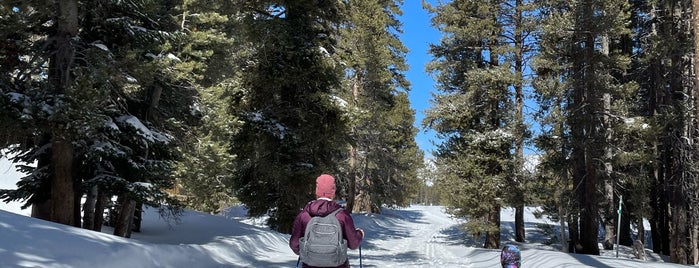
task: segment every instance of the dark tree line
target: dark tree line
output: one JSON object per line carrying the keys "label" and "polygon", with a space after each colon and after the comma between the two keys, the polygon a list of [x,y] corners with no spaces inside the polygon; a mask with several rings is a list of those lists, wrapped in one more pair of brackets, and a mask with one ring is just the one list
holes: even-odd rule
{"label": "dark tree line", "polygon": [[[26,206],[32,206],[32,216],[66,224],[99,230],[104,220],[102,212],[109,207],[111,222],[116,225],[115,234],[128,237],[141,204],[159,205],[166,203],[172,204],[170,211],[177,213],[177,203],[160,190],[172,186],[173,181],[166,175],[175,156],[173,149],[177,142],[173,121],[189,120],[190,114],[182,109],[194,101],[192,83],[174,71],[181,61],[166,48],[167,42],[177,42],[182,36],[176,32],[177,23],[167,17],[168,7],[149,3],[97,1],[85,3],[74,1],[46,2],[37,1],[15,1],[1,5],[3,28],[1,33],[7,44],[2,50],[2,122],[5,133],[2,142],[9,155],[27,176],[20,181],[16,191],[1,191],[4,200],[26,200]],[[81,204],[81,197],[87,193],[87,202]],[[111,196],[118,196],[118,203],[111,202]]]}
{"label": "dark tree line", "polygon": [[[611,250],[618,235],[623,245],[630,245],[636,239],[644,241],[643,219],[650,220],[653,251],[670,256],[673,262],[691,264],[699,263],[697,198],[698,106],[696,65],[697,37],[696,1],[630,1],[616,0],[594,1],[466,1],[454,0],[428,9],[434,14],[433,22],[444,34],[439,44],[434,44],[430,52],[435,56],[431,70],[437,75],[439,92],[424,124],[437,131],[444,141],[438,148],[437,169],[442,179],[437,182],[448,193],[443,199],[453,211],[471,219],[469,230],[486,236],[486,247],[498,248],[499,219],[490,216],[501,206],[542,205],[569,232],[561,238],[564,250],[599,255],[598,243]],[[529,176],[524,175],[520,153],[523,141],[532,143],[540,154],[537,171]],[[522,132],[521,89],[530,89],[529,100],[537,103],[539,109],[526,115],[530,122],[536,121],[541,128],[526,127]],[[617,230],[617,205],[623,199],[621,229]],[[530,141],[528,132],[536,133]],[[599,238],[600,227],[605,235]]]}
{"label": "dark tree line", "polygon": [[[322,172],[338,177],[339,197],[358,204],[353,210],[375,210],[384,205],[405,205],[419,190],[417,171],[423,158],[415,143],[414,113],[407,99],[409,84],[404,78],[406,50],[397,37],[400,30],[398,2],[392,1],[192,1],[4,1],[0,3],[0,34],[5,41],[0,46],[0,122],[3,151],[26,175],[18,184],[18,190],[0,190],[0,198],[6,201],[19,200],[32,207],[32,216],[95,230],[106,224],[115,225],[115,235],[126,236],[138,228],[142,206],[154,206],[173,217],[184,207],[215,213],[237,201],[246,205],[251,216],[270,214],[270,227],[287,233],[294,216],[305,203],[313,199],[313,179]],[[373,13],[382,19],[357,15]]]}

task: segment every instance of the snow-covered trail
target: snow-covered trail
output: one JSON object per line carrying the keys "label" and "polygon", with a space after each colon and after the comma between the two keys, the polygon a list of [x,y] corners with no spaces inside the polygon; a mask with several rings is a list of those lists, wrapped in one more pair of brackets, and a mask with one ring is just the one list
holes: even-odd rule
{"label": "snow-covered trail", "polygon": [[[148,209],[144,215],[142,232],[133,234],[130,240],[111,235],[111,228],[104,227],[101,233],[27,217],[31,211],[21,208],[20,202],[0,203],[0,267],[85,268],[99,267],[104,268],[171,268],[194,267],[200,268],[239,267],[271,268],[296,266],[298,258],[288,247],[289,235],[276,232],[263,225],[264,218],[247,218],[244,207],[231,207],[219,216],[187,210],[176,223],[162,221],[155,209]],[[499,267],[499,249],[481,249],[482,241],[473,240],[458,228],[462,221],[452,218],[443,212],[443,206],[412,206],[407,208],[384,209],[382,214],[352,214],[357,226],[365,229],[367,237],[362,244],[362,267],[459,267],[488,268]],[[542,268],[557,267],[633,268],[688,267],[664,262],[664,258],[647,249],[648,261],[634,260],[630,248],[622,246],[618,252],[603,249],[601,256],[595,256],[561,253],[550,240],[555,234],[555,223],[534,217],[534,208],[527,208],[524,218],[528,241],[520,244],[522,251],[522,267]],[[0,158],[0,189],[13,189],[21,176],[6,159]],[[501,213],[501,244],[513,240],[514,210],[505,207]],[[349,251],[351,267],[359,267],[359,251]]]}
{"label": "snow-covered trail", "polygon": [[[471,267],[472,265],[464,255],[467,253],[463,244],[459,245],[458,241],[463,235],[458,230],[459,221],[448,217],[438,206],[415,206],[400,210],[387,210],[383,217],[379,218],[368,215],[357,220],[356,225],[366,230],[366,237],[362,245],[362,261],[363,267]],[[350,253],[350,261],[354,266],[359,264],[358,251]]]}

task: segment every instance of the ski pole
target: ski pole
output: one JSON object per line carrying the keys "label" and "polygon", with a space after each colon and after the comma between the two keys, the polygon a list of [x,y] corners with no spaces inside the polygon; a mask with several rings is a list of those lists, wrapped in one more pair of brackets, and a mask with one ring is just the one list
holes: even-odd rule
{"label": "ski pole", "polygon": [[299,266],[300,260],[300,255],[297,261],[296,268],[300,267]]}
{"label": "ski pole", "polygon": [[360,268],[362,268],[362,259],[361,248],[361,244],[359,247],[359,254]]}

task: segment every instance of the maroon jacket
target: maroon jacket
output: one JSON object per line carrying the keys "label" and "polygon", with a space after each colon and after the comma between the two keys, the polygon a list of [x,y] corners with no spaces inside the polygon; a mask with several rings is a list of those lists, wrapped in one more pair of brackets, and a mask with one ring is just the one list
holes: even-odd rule
{"label": "maroon jacket", "polygon": [[[299,255],[300,251],[300,238],[304,236],[305,230],[307,224],[313,216],[326,216],[342,206],[333,201],[320,199],[309,202],[296,217],[293,224],[291,236],[289,244],[294,253]],[[347,242],[348,248],[353,249],[358,249],[363,238],[361,231],[356,229],[352,218],[346,210],[342,209],[336,215],[343,229],[343,235]],[[337,267],[349,267],[349,263],[347,261],[345,264]],[[304,263],[303,267],[313,268],[305,264]]]}

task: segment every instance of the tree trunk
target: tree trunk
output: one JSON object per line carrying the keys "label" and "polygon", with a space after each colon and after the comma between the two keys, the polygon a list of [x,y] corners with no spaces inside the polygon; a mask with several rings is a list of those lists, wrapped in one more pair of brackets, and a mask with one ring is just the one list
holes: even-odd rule
{"label": "tree trunk", "polygon": [[108,198],[104,191],[98,189],[97,198],[95,203],[94,214],[94,221],[92,230],[97,231],[101,231],[101,229],[104,223],[104,212],[107,202],[108,202]]}
{"label": "tree trunk", "polygon": [[[648,219],[651,224],[651,232],[653,252],[664,255],[670,255],[669,231],[668,194],[667,190],[668,170],[672,165],[670,150],[672,146],[668,139],[661,136],[653,143],[654,153],[658,159],[658,164],[654,165],[651,176],[654,178],[651,190],[650,206],[652,207],[652,217]],[[650,86],[650,95],[648,107],[649,112],[654,116],[662,116],[665,112],[664,110],[671,105],[666,88],[669,83],[665,74],[670,72],[664,68],[662,57],[654,57],[649,62],[648,70]],[[657,39],[664,39],[658,34],[667,32],[657,13],[661,7],[651,4],[649,17],[651,22],[650,29],[651,27],[650,36]],[[664,129],[663,132],[668,131]]]}
{"label": "tree trunk", "polygon": [[[618,218],[618,212],[615,211],[617,207],[614,201],[614,185],[611,178],[611,162],[605,162],[605,175],[604,188],[606,208],[604,212],[604,221],[605,235],[603,245],[604,249],[608,250],[612,250],[616,241],[617,232],[615,223]],[[605,155],[610,154],[608,160],[611,161],[611,151],[607,148]]]}
{"label": "tree trunk", "polygon": [[[348,175],[349,185],[347,203],[347,209],[352,212],[357,213],[362,209],[355,206],[355,202],[358,196],[357,189],[357,183],[359,178],[357,169],[358,167],[357,145],[350,144],[349,149],[349,170]],[[360,77],[357,73],[353,78],[352,85],[352,104],[355,108],[359,106]],[[358,139],[355,126],[351,126],[351,133],[354,138],[354,141],[358,143]]]}
{"label": "tree trunk", "polygon": [[568,252],[571,253],[577,253],[581,251],[581,247],[579,239],[580,235],[579,231],[579,218],[577,214],[569,214],[568,219],[568,226],[570,241]]}
{"label": "tree trunk", "polygon": [[[652,248],[654,253],[662,254],[662,244],[663,239],[661,237],[661,231],[662,225],[660,220],[654,217],[650,219],[649,220],[651,227]],[[655,212],[654,214],[656,215],[660,215],[662,213]]]}
{"label": "tree trunk", "polygon": [[[661,243],[662,240],[661,231],[663,215],[662,211],[663,205],[661,205],[661,196],[660,191],[661,187],[659,166],[654,167],[650,175],[652,176],[653,180],[650,191],[651,195],[649,198],[649,205],[652,209],[652,215],[648,220],[651,227],[651,236],[652,248],[654,253],[660,253],[662,248]],[[658,145],[657,143],[653,145],[654,151],[654,155],[659,155]],[[662,163],[661,161],[658,162]]]}
{"label": "tree trunk", "polygon": [[[597,161],[603,157],[600,146],[603,146],[597,118],[602,110],[598,89],[593,82],[595,74],[595,43],[596,33],[590,32],[579,37],[582,44],[582,53],[575,60],[575,72],[582,75],[577,78],[573,100],[575,104],[573,113],[578,113],[573,120],[582,119],[582,122],[576,122],[574,142],[574,161],[578,162],[574,173],[580,209],[580,215],[579,238],[581,249],[578,253],[594,255],[599,255],[598,236],[599,227],[598,192],[597,186],[599,178]],[[582,15],[579,19],[583,31],[592,31],[594,12],[593,1],[585,0],[582,6]]]}
{"label": "tree trunk", "polygon": [[73,226],[79,228],[81,228],[82,217],[81,212],[81,201],[83,196],[82,192],[80,188],[80,182],[78,181],[74,181],[74,196],[73,209],[74,221]]}
{"label": "tree trunk", "polygon": [[488,230],[486,233],[486,237],[484,245],[484,248],[489,249],[500,249],[500,222],[501,224],[500,215],[500,209],[501,209],[500,205],[495,205],[488,214],[488,221],[487,226]]}
{"label": "tree trunk", "polygon": [[[692,21],[694,50],[693,60],[694,80],[694,88],[693,90],[695,98],[694,108],[695,118],[699,118],[699,61],[699,0],[692,0]],[[699,125],[695,125],[695,127],[699,127]],[[699,124],[699,122],[696,123]]]}
{"label": "tree trunk", "polygon": [[[631,214],[627,210],[623,210],[621,219],[620,230],[618,230],[619,240],[620,245],[628,246],[632,246],[634,241],[631,235]],[[640,232],[642,232],[643,227],[641,223],[641,226],[636,228]]]}
{"label": "tree trunk", "polygon": [[644,224],[644,218],[642,217],[637,217],[637,226],[638,234],[636,239],[641,240],[641,243],[642,241],[645,246],[646,244],[646,239],[645,241],[646,233],[646,232]]}
{"label": "tree trunk", "polygon": [[[615,223],[616,219],[612,213],[612,212],[608,206],[605,212],[603,221],[605,232],[603,247],[606,250],[612,250],[616,242],[616,228]],[[609,185],[605,185],[605,195],[613,194],[612,190],[607,188],[611,188]],[[610,198],[607,195],[606,198]],[[610,206],[612,205],[607,205]]]}
{"label": "tree trunk", "polygon": [[683,264],[688,264],[687,262],[689,255],[687,244],[689,235],[686,231],[688,227],[687,224],[687,211],[683,207],[680,206],[671,208],[671,220],[672,224],[670,226],[670,261],[674,263]]}
{"label": "tree trunk", "polygon": [[[573,232],[573,230],[577,230],[577,226],[573,229],[570,225],[566,228],[566,221],[572,224],[570,207],[565,200],[565,193],[574,193],[574,191],[570,191],[570,176],[568,168],[560,170],[561,186],[556,190],[557,194],[558,209],[561,238],[562,252],[569,253],[574,252],[574,246],[577,241],[577,232]],[[561,137],[563,136],[563,131],[565,123],[562,119],[555,126],[554,130],[555,134]],[[560,146],[560,155],[566,155],[568,150],[565,142],[561,142]],[[555,102],[557,107],[562,111],[564,109],[562,103],[562,98],[558,98]],[[568,230],[568,236],[566,236],[566,230]]]}
{"label": "tree trunk", "polygon": [[523,203],[518,205],[517,204],[515,211],[515,241],[520,242],[525,242],[524,216],[524,209],[525,207]]}
{"label": "tree trunk", "polygon": [[[659,144],[656,148],[659,159],[660,157],[658,174],[656,174],[657,200],[657,226],[653,226],[652,231],[658,230],[653,237],[654,251],[664,255],[670,255],[670,218],[668,185],[671,177],[672,159],[671,149],[672,145],[668,138],[661,136]],[[663,116],[672,105],[671,100],[672,93],[667,89],[671,82],[666,73],[672,73],[664,64],[665,59],[661,56],[652,59],[650,68],[652,77],[651,80],[654,85],[654,98],[651,98],[651,107],[653,107],[654,115]],[[665,34],[672,31],[672,27],[668,27],[669,22],[674,20],[668,20],[663,18],[658,13],[662,14],[666,12],[658,5],[652,5],[650,14],[651,28],[651,37],[663,39],[668,36],[659,36],[660,33]],[[658,243],[657,252],[654,244]],[[665,128],[662,132],[669,132]]]}
{"label": "tree trunk", "polygon": [[[614,192],[615,186],[612,176],[613,172],[612,163],[613,152],[610,146],[605,146],[603,159],[604,163],[604,192],[606,207],[602,215],[604,215],[604,220],[605,236],[603,244],[604,249],[609,250],[613,250],[617,234],[616,225],[617,227],[616,221],[618,217],[616,209],[617,207],[614,198]],[[602,97],[602,99],[604,114],[602,123],[605,130],[604,136],[605,144],[610,145],[612,142],[612,130],[610,116],[611,112],[611,93],[605,92]],[[601,53],[605,56],[609,57],[609,47],[610,49],[609,38],[607,35],[603,35],[601,43]]]}
{"label": "tree trunk", "polygon": [[36,203],[35,202],[32,206],[31,213],[31,217],[49,221],[51,221],[51,212],[52,204],[50,199],[44,202]]}
{"label": "tree trunk", "polygon": [[114,231],[114,235],[129,238],[131,234],[131,229],[133,221],[136,204],[136,202],[128,197],[124,196],[119,211]]}
{"label": "tree trunk", "polygon": [[691,234],[690,244],[692,248],[691,249],[691,255],[690,264],[694,265],[699,264],[699,225],[696,224],[698,223],[694,223]]}
{"label": "tree trunk", "polygon": [[357,213],[364,212],[375,212],[371,202],[371,198],[370,193],[367,189],[371,187],[371,180],[364,178],[359,178],[358,191],[357,195],[355,199],[355,208],[353,212]]}
{"label": "tree trunk", "polygon": [[[651,199],[651,205],[653,208],[653,217],[649,220],[651,223],[651,229],[653,249],[654,252],[659,254],[666,255],[670,255],[670,246],[669,239],[670,235],[669,228],[669,221],[668,204],[665,192],[656,188],[655,192],[656,192],[655,196]],[[664,180],[662,175],[658,180],[660,181],[658,187],[662,187],[664,184]]]}
{"label": "tree trunk", "polygon": [[579,240],[582,248],[579,253],[593,255],[599,255],[599,249],[597,236],[599,232],[598,207],[596,204],[597,182],[596,166],[589,162],[586,177],[583,181],[583,200],[580,215],[580,236]]}
{"label": "tree trunk", "polygon": [[52,156],[53,172],[54,176],[51,189],[52,202],[51,221],[68,225],[74,225],[74,202],[76,202],[74,192],[72,172],[73,148],[70,142],[54,136],[52,143]]}
{"label": "tree trunk", "polygon": [[558,208],[559,222],[560,230],[561,248],[562,252],[567,253],[569,253],[568,236],[566,236],[566,220],[568,217],[568,215],[565,211],[563,206],[564,202],[563,201],[562,195],[559,191],[558,196],[559,203]]}
{"label": "tree trunk", "polygon": [[[73,149],[71,141],[62,136],[62,130],[54,129],[52,133],[51,146],[51,162],[53,169],[53,176],[51,184],[51,221],[71,225],[75,225],[74,210],[75,199],[73,177],[72,179]],[[53,54],[49,64],[49,78],[56,94],[65,94],[72,85],[71,67],[73,63],[75,51],[72,40],[78,33],[78,9],[77,0],[65,0],[57,2],[58,14],[56,22],[56,33],[51,37],[54,41]],[[61,122],[54,128],[63,128]]]}
{"label": "tree trunk", "polygon": [[[577,113],[570,122],[573,142],[572,147],[571,159],[573,164],[573,182],[579,217],[579,224],[570,223],[570,228],[579,228],[570,234],[574,243],[576,253],[599,255],[599,251],[597,239],[599,222],[597,218],[598,212],[596,202],[599,200],[595,197],[597,193],[597,177],[596,167],[593,162],[589,146],[585,141],[589,138],[585,130],[584,122],[590,122],[584,117],[585,113],[582,111],[586,87],[579,87],[574,90],[574,101],[578,106],[572,107]],[[581,65],[576,68],[582,68]]]}
{"label": "tree trunk", "polygon": [[[51,209],[52,205],[50,195],[51,197],[51,188],[52,174],[49,174],[45,179],[41,181],[38,189],[30,201],[32,205],[31,213],[31,217],[49,221],[51,220]],[[37,159],[37,169],[48,168],[51,164],[51,152],[50,148],[51,137],[47,133],[41,136],[39,143],[39,147],[45,146],[49,149],[41,150]]]}
{"label": "tree trunk", "polygon": [[346,208],[349,211],[356,213],[355,208],[355,199],[357,195],[356,190],[357,175],[356,166],[357,159],[356,158],[356,149],[353,145],[349,145],[349,161],[348,184],[348,194]]}
{"label": "tree trunk", "polygon": [[515,184],[517,187],[515,189],[517,198],[515,206],[515,240],[518,242],[524,242],[526,237],[524,225],[524,178],[524,154],[523,150],[524,146],[524,117],[523,113],[524,101],[523,87],[524,57],[524,41],[522,32],[524,27],[523,23],[522,0],[516,0],[515,3],[517,10],[514,15],[515,17],[515,35],[514,37],[516,50],[515,51],[515,71],[519,81],[514,85],[516,112],[515,118],[516,130],[515,140],[515,160],[517,164],[514,178],[516,179]]}
{"label": "tree trunk", "polygon": [[371,188],[371,180],[367,178],[366,174],[368,169],[367,165],[368,165],[367,161],[364,161],[364,165],[362,168],[362,172],[360,172],[361,176],[357,178],[358,183],[357,184],[357,195],[355,199],[355,203],[356,207],[354,209],[354,213],[365,212],[373,212],[374,210],[369,189]]}
{"label": "tree trunk", "polygon": [[[693,61],[693,83],[694,81],[693,90],[695,103],[694,104],[695,121],[694,128],[694,133],[695,148],[699,146],[699,138],[696,133],[699,129],[699,0],[692,0],[692,23],[694,48]],[[690,264],[699,264],[699,215],[696,215],[696,209],[693,211],[690,210],[690,226],[692,226],[690,243],[691,249],[691,257]],[[694,198],[695,202],[699,201],[699,194],[694,190]]]}
{"label": "tree trunk", "polygon": [[[138,202],[137,204],[136,202],[135,209],[133,219],[133,226],[131,230],[134,232],[139,232],[141,231],[141,227],[143,210],[143,204],[142,202]],[[291,230],[289,230],[290,234]]]}
{"label": "tree trunk", "polygon": [[152,123],[157,122],[157,117],[156,117],[158,106],[159,108],[159,100],[161,99],[162,91],[162,87],[158,85],[155,85],[152,92],[150,99],[150,103],[146,112],[145,117],[147,121],[152,122]]}
{"label": "tree trunk", "polygon": [[95,210],[97,201],[98,193],[98,189],[97,185],[93,185],[87,193],[85,202],[83,206],[83,220],[82,229],[94,230],[95,214]]}

